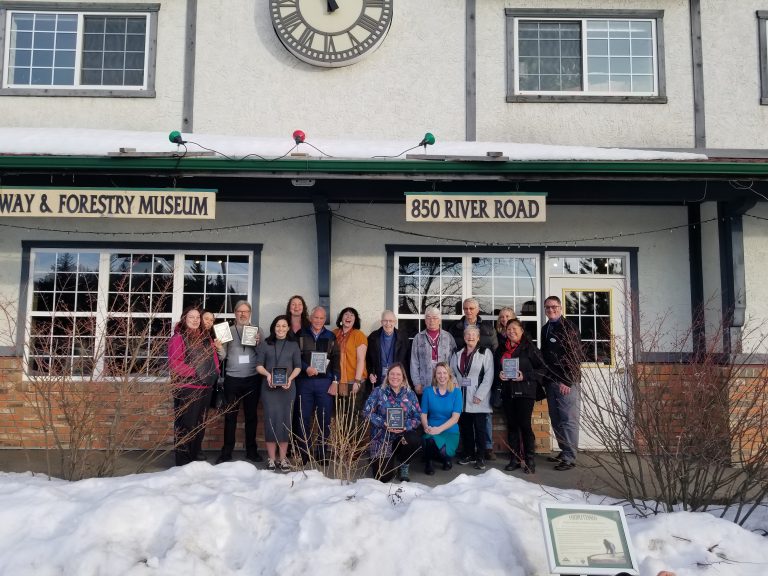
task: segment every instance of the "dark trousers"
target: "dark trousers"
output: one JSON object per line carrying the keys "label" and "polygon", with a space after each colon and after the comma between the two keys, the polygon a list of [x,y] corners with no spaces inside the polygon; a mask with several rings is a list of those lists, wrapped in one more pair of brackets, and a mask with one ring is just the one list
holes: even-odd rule
{"label": "dark trousers", "polygon": [[310,452],[309,439],[315,419],[318,423],[321,436],[318,448],[321,454],[317,455],[322,458],[327,447],[326,443],[330,435],[330,424],[334,407],[334,397],[327,392],[332,380],[326,378],[303,378],[296,380],[297,394],[295,408],[298,412],[298,426],[299,446],[302,452],[302,458],[306,463]]}
{"label": "dark trousers", "polygon": [[391,435],[392,449],[391,455],[387,458],[374,458],[371,465],[374,477],[378,477],[383,482],[389,482],[394,476],[400,464],[409,463],[416,452],[422,447],[423,439],[423,430],[419,427],[418,429],[404,432],[403,434]]}
{"label": "dark trousers", "polygon": [[485,413],[477,413],[463,412],[460,417],[459,421],[460,435],[463,448],[464,457],[484,459],[486,446],[486,422],[489,414]]}
{"label": "dark trousers", "polygon": [[514,398],[504,397],[503,406],[507,427],[507,438],[512,454],[511,458],[527,462],[532,461],[535,455],[535,436],[531,426],[532,414],[535,402],[534,398]]}
{"label": "dark trousers", "polygon": [[204,421],[205,409],[210,399],[210,389],[181,387],[173,390],[174,412],[174,433],[175,465],[180,466],[196,460],[201,445],[204,432]]}
{"label": "dark trousers", "polygon": [[226,376],[224,383],[225,406],[224,427],[224,444],[222,448],[222,455],[231,458],[235,444],[237,420],[241,404],[243,409],[245,428],[245,445],[246,453],[250,456],[255,455],[257,448],[256,440],[257,420],[257,411],[260,395],[260,384],[258,376],[241,378]]}

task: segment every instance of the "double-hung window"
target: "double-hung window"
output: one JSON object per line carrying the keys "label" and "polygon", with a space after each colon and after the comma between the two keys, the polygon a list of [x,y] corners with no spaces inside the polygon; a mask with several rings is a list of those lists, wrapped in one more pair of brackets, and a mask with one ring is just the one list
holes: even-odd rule
{"label": "double-hung window", "polygon": [[634,11],[564,11],[548,10],[544,11],[507,9],[507,32],[510,58],[508,74],[508,102],[540,101],[569,101],[666,102],[663,74],[662,12]]}
{"label": "double-hung window", "polygon": [[253,298],[254,275],[258,275],[258,249],[196,250],[164,249],[162,245],[151,249],[126,246],[113,249],[86,248],[34,247],[29,250],[29,279],[24,340],[26,373],[30,377],[79,377],[86,378],[138,376],[164,376],[168,374],[167,343],[182,312],[188,306],[202,307],[213,312],[218,320],[233,319],[235,302]]}
{"label": "double-hung window", "polygon": [[1,23],[4,31],[2,89],[5,94],[119,95],[145,96],[154,94],[154,48],[156,29],[157,5],[147,5],[137,9],[135,4],[122,8],[118,5],[93,5],[93,11],[64,11],[58,3],[49,10],[21,4],[15,8],[0,9]]}

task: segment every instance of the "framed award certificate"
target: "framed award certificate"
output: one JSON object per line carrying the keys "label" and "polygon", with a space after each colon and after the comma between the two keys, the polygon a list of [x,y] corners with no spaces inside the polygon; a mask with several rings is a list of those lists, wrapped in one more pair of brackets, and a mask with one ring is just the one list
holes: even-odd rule
{"label": "framed award certificate", "polygon": [[502,370],[505,378],[515,380],[513,379],[517,379],[519,372],[519,358],[504,358],[502,364]]}
{"label": "framed award certificate", "polygon": [[397,407],[390,407],[386,409],[386,424],[388,428],[393,429],[405,429],[404,413],[404,409]]}
{"label": "framed award certificate", "polygon": [[288,382],[288,372],[287,368],[281,367],[276,367],[272,369],[272,378],[271,382],[273,386],[285,386]]}
{"label": "framed award certificate", "polygon": [[323,352],[311,352],[310,366],[316,369],[320,374],[324,374],[326,371],[327,358],[327,354]]}
{"label": "framed award certificate", "polygon": [[256,326],[247,325],[242,327],[243,329],[241,339],[241,344],[244,346],[257,346],[258,342],[258,327]]}
{"label": "framed award certificate", "polygon": [[222,343],[226,343],[233,340],[231,329],[229,323],[225,322],[222,322],[214,325],[213,327],[216,338]]}
{"label": "framed award certificate", "polygon": [[541,502],[540,509],[550,573],[578,575],[584,574],[614,576],[621,571],[634,576],[639,574],[638,566],[631,543],[622,506],[553,504]]}

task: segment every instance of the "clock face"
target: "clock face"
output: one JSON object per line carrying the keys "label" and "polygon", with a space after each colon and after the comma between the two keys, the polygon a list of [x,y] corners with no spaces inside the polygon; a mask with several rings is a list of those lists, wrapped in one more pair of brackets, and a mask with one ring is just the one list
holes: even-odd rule
{"label": "clock face", "polygon": [[327,67],[339,67],[352,64],[374,50],[381,44],[389,29],[392,17],[392,0],[270,0],[271,19],[276,32],[286,48],[298,58],[310,64]]}

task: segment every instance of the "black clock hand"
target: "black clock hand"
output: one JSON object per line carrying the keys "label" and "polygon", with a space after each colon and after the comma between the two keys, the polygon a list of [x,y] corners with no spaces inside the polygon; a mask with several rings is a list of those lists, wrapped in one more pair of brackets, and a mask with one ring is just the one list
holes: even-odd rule
{"label": "black clock hand", "polygon": [[328,11],[329,13],[333,12],[339,8],[338,3],[334,0],[327,0],[327,5]]}

